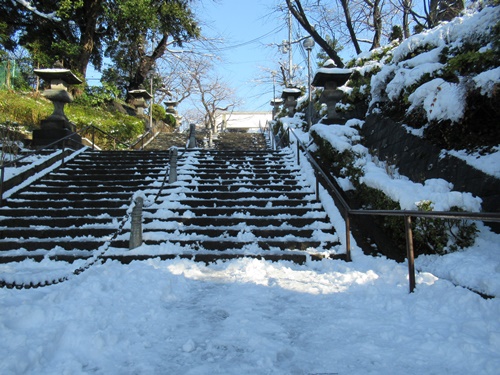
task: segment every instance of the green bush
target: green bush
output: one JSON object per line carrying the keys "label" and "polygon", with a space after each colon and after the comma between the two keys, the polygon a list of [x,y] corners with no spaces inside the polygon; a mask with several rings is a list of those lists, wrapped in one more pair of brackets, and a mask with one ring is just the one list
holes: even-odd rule
{"label": "green bush", "polygon": [[152,114],[153,120],[158,121],[164,121],[164,120],[166,116],[166,112],[164,107],[158,104],[154,103],[152,106]]}

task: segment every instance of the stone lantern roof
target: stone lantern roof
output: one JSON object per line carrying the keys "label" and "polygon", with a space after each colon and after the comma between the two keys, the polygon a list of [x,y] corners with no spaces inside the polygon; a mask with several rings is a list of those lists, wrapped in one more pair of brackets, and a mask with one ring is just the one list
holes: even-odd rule
{"label": "stone lantern roof", "polygon": [[152,98],[152,95],[145,90],[143,89],[136,89],[138,90],[133,90],[129,91],[129,94],[135,98],[142,98],[148,100]]}
{"label": "stone lantern roof", "polygon": [[283,103],[283,99],[281,98],[274,98],[276,99],[272,99],[270,103],[272,105],[281,105]]}
{"label": "stone lantern roof", "polygon": [[295,99],[297,99],[301,94],[301,90],[297,88],[291,87],[283,89],[283,90],[281,98],[285,99],[291,96],[292,97]]}
{"label": "stone lantern roof", "polygon": [[61,81],[69,85],[74,84],[80,84],[83,82],[79,78],[68,69],[58,68],[49,68],[45,69],[34,69],[34,73],[41,78],[48,82],[57,81]]}
{"label": "stone lantern roof", "polygon": [[352,73],[350,69],[337,68],[332,59],[327,60],[322,68],[319,68],[314,77],[312,82],[312,86],[319,87],[325,87],[327,82],[331,82],[335,83],[337,87],[344,85],[347,81]]}

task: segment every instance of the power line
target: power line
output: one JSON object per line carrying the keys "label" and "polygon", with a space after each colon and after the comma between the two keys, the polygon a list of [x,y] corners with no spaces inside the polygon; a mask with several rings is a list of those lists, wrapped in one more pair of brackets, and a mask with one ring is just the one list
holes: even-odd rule
{"label": "power line", "polygon": [[217,48],[218,51],[225,51],[233,49],[236,49],[247,45],[255,43],[268,36],[272,34],[280,31],[283,29],[283,25],[281,25],[265,34],[262,35],[254,39],[244,42],[235,45]]}

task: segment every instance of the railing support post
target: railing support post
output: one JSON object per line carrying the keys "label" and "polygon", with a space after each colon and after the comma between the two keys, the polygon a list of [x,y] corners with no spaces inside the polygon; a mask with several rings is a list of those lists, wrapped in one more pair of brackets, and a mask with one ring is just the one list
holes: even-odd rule
{"label": "railing support post", "polygon": [[0,167],[0,206],[3,206],[3,196],[5,173],[5,167],[2,162],[2,164]]}
{"label": "railing support post", "polygon": [[142,219],[143,201],[143,197],[136,197],[135,204],[132,210],[131,217],[131,226],[129,246],[130,250],[134,249],[142,245]]}
{"label": "railing support post", "polygon": [[178,151],[177,147],[172,147],[169,152],[170,160],[169,182],[171,184],[177,181],[177,163]]}
{"label": "railing support post", "polygon": [[346,261],[349,262],[352,260],[351,257],[351,243],[350,238],[351,234],[350,225],[350,218],[348,213],[346,213],[345,218],[346,239]]}
{"label": "railing support post", "polygon": [[411,294],[415,288],[415,276],[414,255],[413,238],[412,231],[412,227],[411,216],[404,216],[405,222],[406,243],[407,253],[408,268],[409,280],[409,290]]}
{"label": "railing support post", "polygon": [[95,129],[96,128],[92,127],[92,149],[94,152],[95,148]]}

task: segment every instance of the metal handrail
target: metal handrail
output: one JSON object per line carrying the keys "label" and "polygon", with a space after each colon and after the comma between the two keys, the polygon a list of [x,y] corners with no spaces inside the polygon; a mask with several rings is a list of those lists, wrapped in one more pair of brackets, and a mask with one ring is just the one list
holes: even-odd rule
{"label": "metal handrail", "polygon": [[[405,221],[405,231],[407,255],[409,272],[409,289],[411,293],[415,288],[415,275],[414,256],[413,237],[411,223],[411,217],[420,217],[446,219],[459,220],[463,219],[478,220],[489,222],[500,222],[500,213],[494,212],[464,212],[442,211],[392,210],[380,210],[352,209],[332,181],[331,176],[324,171],[311,154],[306,146],[289,126],[284,134],[288,136],[288,143],[290,143],[290,132],[293,134],[297,142],[297,161],[300,165],[300,149],[302,149],[315,171],[316,181],[316,195],[318,199],[319,185],[318,175],[322,176],[327,185],[327,190],[335,195],[342,209],[342,213],[346,224],[346,260],[351,262],[350,235],[350,215],[357,215],[382,216],[392,216],[403,217]],[[280,139],[280,145],[283,138]]]}

